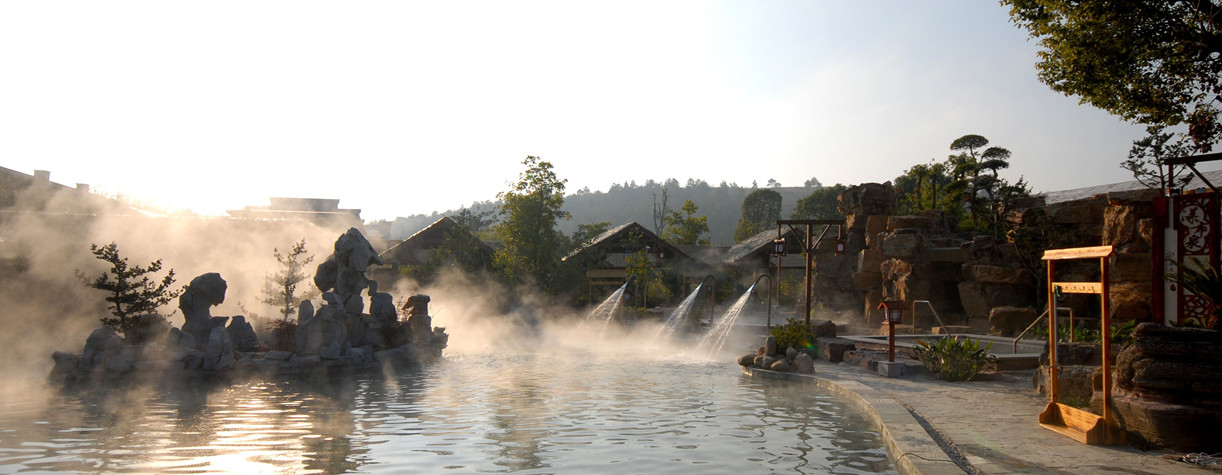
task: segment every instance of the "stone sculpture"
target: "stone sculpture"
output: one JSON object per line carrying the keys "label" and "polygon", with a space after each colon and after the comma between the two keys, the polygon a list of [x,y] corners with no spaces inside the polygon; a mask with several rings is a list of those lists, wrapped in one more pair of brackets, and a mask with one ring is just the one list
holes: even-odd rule
{"label": "stone sculpture", "polygon": [[365,273],[371,265],[383,263],[370,243],[356,228],[351,228],[336,241],[333,254],[317,267],[314,283],[322,292],[333,291],[339,298],[340,305],[350,313],[360,314],[363,310],[363,301],[360,295],[362,290],[368,288],[371,296],[377,293],[377,283],[366,277]]}
{"label": "stone sculpture", "polygon": [[211,307],[224,302],[227,285],[218,273],[207,273],[196,277],[191,281],[179,298],[179,307],[185,318],[182,331],[192,336],[195,348],[202,348],[207,342],[213,328],[223,326],[229,317],[213,317],[210,312]]}

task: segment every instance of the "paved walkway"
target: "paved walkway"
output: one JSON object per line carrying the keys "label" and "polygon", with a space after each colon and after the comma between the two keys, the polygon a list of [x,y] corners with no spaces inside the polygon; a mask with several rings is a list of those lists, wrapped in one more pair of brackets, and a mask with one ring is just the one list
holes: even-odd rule
{"label": "paved walkway", "polygon": [[[996,380],[959,383],[945,382],[924,374],[887,378],[862,368],[816,361],[816,383],[841,394],[877,415],[894,454],[899,454],[898,467],[904,473],[942,474],[971,473],[997,474],[1018,473],[1111,474],[1218,474],[1222,472],[1168,459],[1166,451],[1143,451],[1127,446],[1088,446],[1038,426],[1037,417],[1046,405],[1046,400],[1031,386],[1032,371],[1004,373]],[[948,452],[959,455],[960,465]]]}

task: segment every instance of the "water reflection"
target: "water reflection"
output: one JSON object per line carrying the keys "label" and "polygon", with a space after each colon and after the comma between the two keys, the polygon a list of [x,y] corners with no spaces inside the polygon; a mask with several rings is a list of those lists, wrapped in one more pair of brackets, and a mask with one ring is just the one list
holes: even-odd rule
{"label": "water reflection", "polygon": [[59,394],[43,405],[8,403],[0,415],[0,471],[201,473],[206,472],[383,472],[503,472],[536,473],[575,472],[689,473],[693,470],[756,472],[764,470],[804,473],[872,473],[891,470],[875,428],[839,401],[808,386],[748,378],[722,364],[687,364],[655,359],[605,359],[580,356],[462,354],[425,369],[384,374],[377,372],[301,381],[149,388],[80,396]]}

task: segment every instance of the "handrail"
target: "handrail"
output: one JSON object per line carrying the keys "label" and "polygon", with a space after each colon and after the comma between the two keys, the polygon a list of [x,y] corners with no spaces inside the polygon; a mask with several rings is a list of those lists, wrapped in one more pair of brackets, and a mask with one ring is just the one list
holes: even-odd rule
{"label": "handrail", "polygon": [[910,333],[915,334],[917,326],[916,323],[916,303],[925,303],[933,313],[934,316],[943,329],[946,329],[946,325],[940,318],[940,317],[930,301],[926,300],[912,300],[912,306],[913,324]]}
{"label": "handrail", "polygon": [[[1016,337],[1014,339],[1012,343],[1012,353],[1017,353],[1017,342],[1021,339],[1041,321],[1048,316],[1049,311],[1047,309],[1038,317],[1022,332]],[[1071,342],[1073,342],[1074,334],[1074,313],[1072,308],[1058,308],[1058,311],[1063,310],[1068,311],[1069,315],[1070,329],[1069,333]]]}

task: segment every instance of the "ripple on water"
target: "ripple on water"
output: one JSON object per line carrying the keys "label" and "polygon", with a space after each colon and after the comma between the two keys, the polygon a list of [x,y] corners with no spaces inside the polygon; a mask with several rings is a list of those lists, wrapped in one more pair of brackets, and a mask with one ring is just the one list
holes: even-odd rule
{"label": "ripple on water", "polygon": [[689,473],[694,470],[754,473],[766,470],[799,473],[893,473],[878,432],[868,419],[834,397],[811,386],[748,378],[731,365],[676,363],[647,359],[556,357],[541,355],[465,355],[451,356],[433,367],[386,376],[376,373],[319,381],[263,382],[211,390],[195,388],[95,397],[57,395],[44,403],[4,402],[0,410],[0,472],[29,471],[66,472],[253,473],[358,471],[388,473],[475,472],[566,473],[588,472]]}

